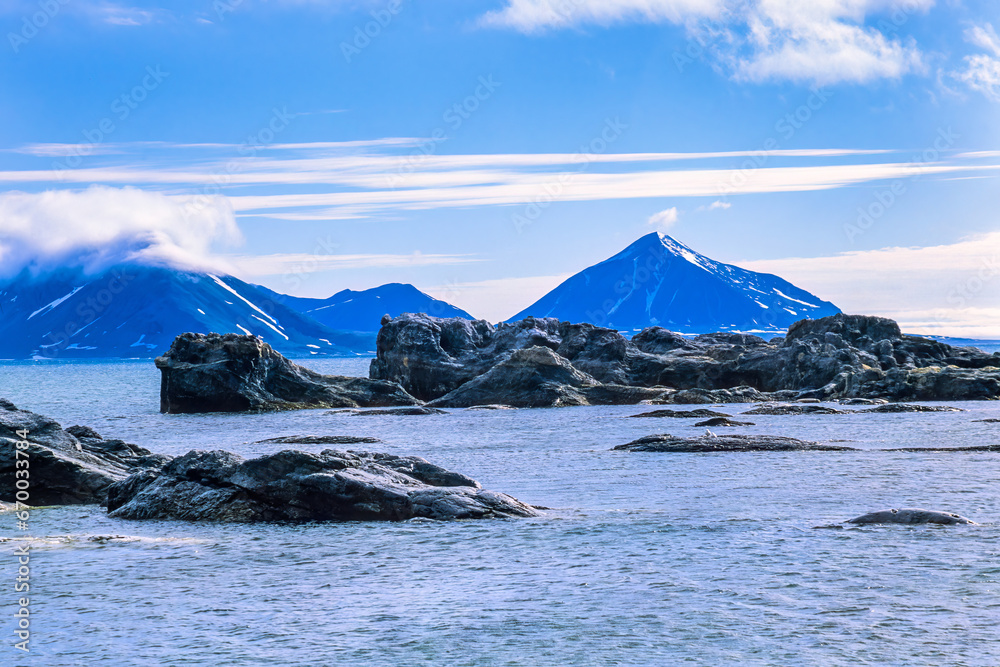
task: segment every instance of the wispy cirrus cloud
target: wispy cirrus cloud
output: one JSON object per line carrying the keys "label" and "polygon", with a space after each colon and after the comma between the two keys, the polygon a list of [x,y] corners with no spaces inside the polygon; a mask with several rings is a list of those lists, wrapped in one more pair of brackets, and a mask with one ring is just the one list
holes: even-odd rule
{"label": "wispy cirrus cloud", "polygon": [[978,92],[995,101],[1000,101],[1000,39],[991,23],[987,23],[981,26],[975,26],[965,31],[964,36],[968,42],[982,49],[986,52],[964,56],[962,68],[951,73],[952,77],[960,81],[972,90]]}
{"label": "wispy cirrus cloud", "polygon": [[[224,194],[238,215],[302,221],[384,217],[415,210],[529,204],[542,198],[552,202],[568,202],[676,197],[705,197],[717,200],[747,194],[825,190],[920,174],[926,177],[992,176],[1000,166],[977,159],[942,158],[934,164],[903,162],[899,151],[838,149],[769,150],[763,163],[760,150],[686,153],[533,154],[407,155],[414,142],[394,139],[363,142],[281,145],[259,151],[259,156],[243,158],[233,169],[235,148],[226,144],[141,145],[141,159],[132,155],[139,150],[126,144],[109,145],[109,155],[91,157],[101,165],[74,169],[33,169],[0,171],[0,183],[63,189],[98,183],[111,186],[135,186],[179,196],[208,192]],[[21,150],[35,159],[67,150],[64,145],[32,145]],[[747,169],[745,157],[754,157],[754,166]],[[580,170],[581,159],[589,165],[585,173]]]}

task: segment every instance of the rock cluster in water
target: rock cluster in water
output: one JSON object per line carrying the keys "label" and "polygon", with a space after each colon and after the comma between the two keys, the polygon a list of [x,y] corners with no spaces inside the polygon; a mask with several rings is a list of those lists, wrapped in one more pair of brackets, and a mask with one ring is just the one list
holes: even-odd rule
{"label": "rock cluster in water", "polygon": [[675,436],[667,434],[647,436],[625,444],[614,447],[614,450],[622,450],[636,452],[658,452],[681,453],[722,452],[779,451],[857,451],[853,448],[824,444],[787,437],[768,435],[741,435],[729,434],[723,435]]}
{"label": "rock cluster in water", "polygon": [[291,362],[255,336],[231,334],[206,334],[185,333],[175,338],[168,352],[154,360],[161,373],[161,413],[233,412],[312,408],[412,406],[420,403],[395,382],[348,377],[322,375]]}
{"label": "rock cluster in water", "polygon": [[318,454],[289,450],[248,460],[226,451],[193,451],[171,461],[160,469],[141,472],[113,485],[108,492],[108,509],[111,517],[130,519],[174,519],[200,521],[252,522],[271,521],[400,521],[419,517],[439,520],[536,516],[535,509],[509,496],[485,490],[473,479],[434,465],[421,458],[374,453],[326,450]]}
{"label": "rock cluster in water", "polygon": [[637,402],[668,403],[757,402],[800,399],[978,400],[1000,398],[1000,356],[902,334],[896,322],[880,317],[839,315],[794,323],[785,337],[769,341],[747,334],[717,333],[686,337],[659,327],[647,328],[629,340],[614,330],[535,317],[494,326],[482,320],[440,319],[421,314],[404,314],[383,324],[369,375],[374,379],[397,382],[411,395],[439,407],[468,407],[476,404],[495,403],[527,407]]}

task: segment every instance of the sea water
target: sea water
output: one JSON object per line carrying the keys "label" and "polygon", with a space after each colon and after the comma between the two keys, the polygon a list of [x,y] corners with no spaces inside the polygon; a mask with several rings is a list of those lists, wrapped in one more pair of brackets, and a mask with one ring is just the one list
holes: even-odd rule
{"label": "sea water", "polygon": [[[999,665],[1000,661],[1000,453],[884,452],[881,448],[997,444],[1000,425],[974,421],[1000,417],[1000,403],[954,402],[966,412],[747,417],[758,425],[725,431],[782,435],[854,446],[858,452],[664,454],[611,451],[612,447],[651,433],[703,433],[690,419],[629,419],[646,406],[490,411],[449,410],[447,415],[362,417],[319,410],[247,415],[160,415],[158,373],[149,361],[0,365],[0,395],[22,407],[172,455],[195,449],[227,449],[249,457],[291,446],[256,443],[285,434],[375,436],[384,443],[351,447],[426,458],[546,510],[539,518],[487,521],[252,525],[116,520],[94,505],[33,510],[30,521],[32,637],[30,654],[13,651],[15,547],[26,539],[10,513],[1,514],[4,665],[469,665]],[[980,526],[883,526],[813,529],[888,507],[918,507],[959,512]],[[320,372],[366,375],[368,360],[308,360]],[[720,410],[736,416],[750,405],[728,405]]]}

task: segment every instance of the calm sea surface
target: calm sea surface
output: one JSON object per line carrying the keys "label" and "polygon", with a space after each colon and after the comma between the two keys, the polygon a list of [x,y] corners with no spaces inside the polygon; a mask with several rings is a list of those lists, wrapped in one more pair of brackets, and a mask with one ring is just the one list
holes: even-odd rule
{"label": "calm sea surface", "polygon": [[[863,452],[647,454],[608,451],[614,446],[650,433],[694,433],[693,420],[622,418],[649,409],[642,406],[502,411],[450,411],[447,416],[359,417],[316,410],[264,415],[159,415],[159,373],[146,361],[66,364],[0,364],[0,394],[22,407],[173,455],[199,449],[228,449],[249,457],[281,448],[252,442],[292,434],[376,435],[385,444],[356,446],[427,458],[532,504],[555,508],[536,519],[445,523],[414,521],[397,524],[223,525],[112,520],[98,507],[47,508],[31,513],[32,653],[13,651],[14,547],[22,537],[9,513],[0,515],[0,536],[16,538],[1,545],[2,665],[389,665],[1000,665],[1000,454]],[[752,417],[757,426],[732,430],[844,443],[865,450],[906,446],[959,446],[997,443],[1000,425],[972,421],[1000,417],[1000,403],[955,403],[969,412],[936,414]],[[860,527],[841,530],[812,530],[877,509],[909,506],[956,511],[982,526]],[[367,375],[367,359],[307,361],[321,372]],[[106,543],[89,539],[110,534],[129,538]],[[735,415],[751,406],[730,406],[723,410]]]}

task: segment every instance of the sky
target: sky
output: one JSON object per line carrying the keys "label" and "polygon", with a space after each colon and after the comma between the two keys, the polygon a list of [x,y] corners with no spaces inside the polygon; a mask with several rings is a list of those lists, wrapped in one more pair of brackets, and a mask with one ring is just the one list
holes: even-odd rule
{"label": "sky", "polygon": [[661,230],[713,259],[778,274],[849,312],[893,316],[910,332],[1000,339],[1000,4],[983,0],[597,0],[174,0],[170,3],[73,0],[0,0],[0,276],[73,264],[93,270],[127,257],[217,268],[285,293],[313,297],[404,281],[492,322],[508,318],[571,275],[618,252],[643,234]]}

